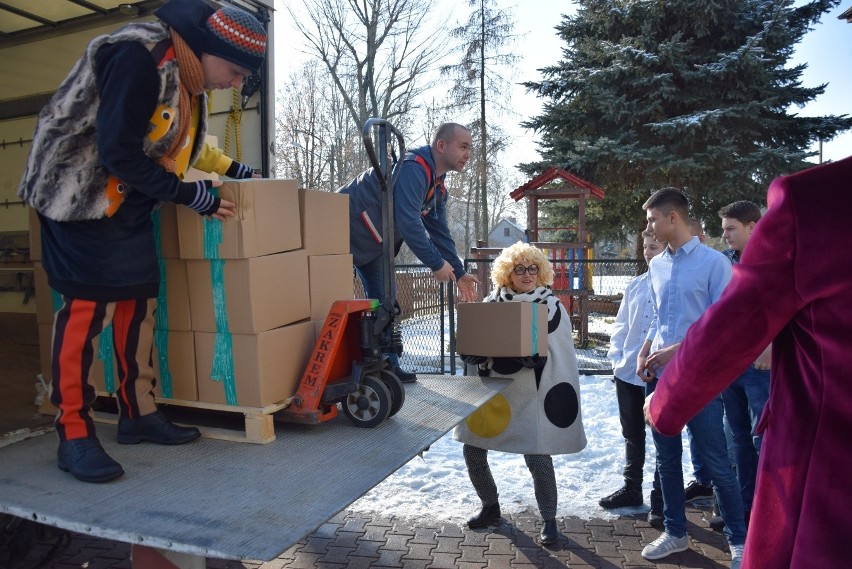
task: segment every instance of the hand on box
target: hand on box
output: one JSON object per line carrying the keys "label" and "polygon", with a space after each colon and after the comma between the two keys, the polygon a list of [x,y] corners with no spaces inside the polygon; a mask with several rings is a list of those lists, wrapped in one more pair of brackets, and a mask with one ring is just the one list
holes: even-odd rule
{"label": "hand on box", "polygon": [[214,213],[209,216],[220,221],[224,221],[226,218],[235,216],[235,212],[236,204],[233,202],[227,200],[221,199],[219,205],[219,209]]}
{"label": "hand on box", "polygon": [[460,358],[465,364],[474,365],[479,365],[486,362],[488,358],[486,356],[468,355],[464,355],[460,354]]}
{"label": "hand on box", "polygon": [[520,357],[515,359],[526,368],[537,369],[543,368],[547,362],[547,356],[533,355],[535,356]]}

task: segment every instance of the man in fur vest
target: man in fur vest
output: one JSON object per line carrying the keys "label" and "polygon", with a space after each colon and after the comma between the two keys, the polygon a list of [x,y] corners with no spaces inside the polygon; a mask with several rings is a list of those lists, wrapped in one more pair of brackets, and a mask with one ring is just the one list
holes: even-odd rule
{"label": "man in fur vest", "polygon": [[62,304],[55,316],[52,349],[52,403],[57,407],[58,467],[85,482],[105,482],[123,475],[123,468],[100,447],[89,411],[96,393],[87,380],[94,357],[93,341],[111,321],[118,372],[118,443],[184,444],[199,437],[198,429],[175,426],[156,407],[153,394],[155,381],[152,363],[154,312],[161,281],[151,212],[162,202],[171,201],[191,208],[200,214],[221,221],[233,216],[235,205],[209,191],[222,182],[182,182],[189,166],[235,178],[251,178],[252,170],[204,144],[207,124],[207,90],[240,87],[246,77],[260,69],[267,45],[264,26],[248,12],[232,7],[213,8],[202,0],[173,0],[156,11],[157,21],[127,25],[110,34],[95,38],[40,114],[24,176],[17,194],[40,215],[44,265],[51,288],[62,296]]}

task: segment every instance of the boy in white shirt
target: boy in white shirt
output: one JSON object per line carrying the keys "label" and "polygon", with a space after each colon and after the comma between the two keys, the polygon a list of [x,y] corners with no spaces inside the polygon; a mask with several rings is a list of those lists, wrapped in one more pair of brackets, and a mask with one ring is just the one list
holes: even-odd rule
{"label": "boy in white shirt", "polygon": [[[636,358],[646,336],[654,313],[654,309],[648,285],[648,273],[646,272],[631,280],[628,284],[618,311],[607,357],[612,363],[614,380],[625,447],[624,486],[598,502],[605,509],[636,507],[643,505],[642,484],[645,455],[645,424],[642,410],[645,398],[645,384],[636,374]],[[657,242],[651,234],[643,231],[643,252],[646,263],[663,251],[665,244]],[[662,498],[655,483],[656,493],[652,491],[652,513],[655,500],[659,504],[659,518],[661,522]]]}

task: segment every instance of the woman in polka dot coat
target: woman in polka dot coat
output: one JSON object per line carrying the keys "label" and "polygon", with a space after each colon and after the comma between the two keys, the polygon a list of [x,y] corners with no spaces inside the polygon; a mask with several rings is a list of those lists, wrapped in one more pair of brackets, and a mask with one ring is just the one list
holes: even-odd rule
{"label": "woman in polka dot coat", "polygon": [[520,358],[488,358],[471,355],[462,356],[467,363],[477,365],[480,375],[491,374],[513,378],[513,382],[456,428],[454,438],[464,443],[463,452],[471,481],[483,505],[481,512],[467,523],[471,527],[485,527],[500,521],[500,510],[497,489],[487,461],[488,450],[523,454],[532,475],[537,503],[544,522],[540,540],[545,545],[557,542],[556,517],[557,494],[554,470],[551,455],[577,453],[587,445],[581,417],[578,367],[569,316],[560,301],[552,292],[553,269],[545,254],[538,248],[527,243],[518,242],[502,251],[493,264],[491,274],[494,290],[485,298],[485,302],[530,302],[546,304],[548,309],[548,352],[546,357]]}

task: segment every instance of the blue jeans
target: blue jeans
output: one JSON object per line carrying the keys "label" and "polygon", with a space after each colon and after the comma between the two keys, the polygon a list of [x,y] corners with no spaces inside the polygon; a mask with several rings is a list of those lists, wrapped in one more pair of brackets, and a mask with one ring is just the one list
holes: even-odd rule
{"label": "blue jeans", "polygon": [[722,394],[726,417],[733,436],[733,447],[737,476],[740,486],[745,510],[750,510],[754,494],[756,480],[758,457],[763,436],[755,434],[755,429],[759,421],[769,395],[770,371],[757,369],[750,365]]}
{"label": "blue jeans", "polygon": [[[357,273],[363,285],[367,298],[382,299],[384,295],[383,278],[383,272],[387,267],[382,255],[373,260],[360,266],[355,267]],[[386,354],[391,365],[395,368],[400,367],[398,354],[393,353]],[[392,291],[393,300],[396,307],[396,280],[394,274],[391,279]],[[386,331],[390,335],[390,328]]]}
{"label": "blue jeans", "polygon": [[[701,463],[695,448],[694,442],[690,431],[687,429],[688,440],[689,440],[693,470],[695,480],[705,486],[711,486],[712,481],[706,468]],[[728,454],[728,458],[732,469],[736,469],[736,462],[734,448],[733,436],[728,422],[727,413],[723,413],[723,425],[726,439]],[[748,505],[752,502],[749,500]]]}
{"label": "blue jeans", "polygon": [[[735,473],[730,467],[722,421],[723,407],[720,396],[709,402],[687,425],[695,442],[693,446],[701,463],[706,469],[711,479],[721,515],[725,522],[724,532],[731,546],[744,544],[746,532],[742,499]],[[681,434],[669,438],[654,431],[653,434],[664,504],[664,521],[665,531],[676,537],[684,537],[686,533],[686,522],[682,459],[683,448]],[[647,393],[652,393],[656,386],[657,379],[646,386]]]}

